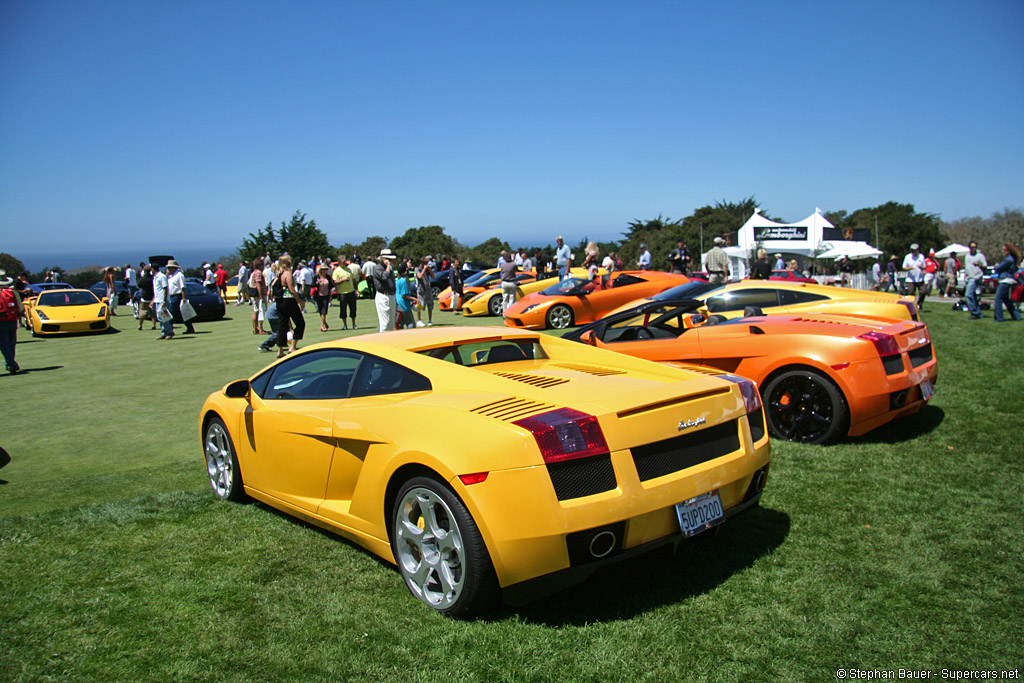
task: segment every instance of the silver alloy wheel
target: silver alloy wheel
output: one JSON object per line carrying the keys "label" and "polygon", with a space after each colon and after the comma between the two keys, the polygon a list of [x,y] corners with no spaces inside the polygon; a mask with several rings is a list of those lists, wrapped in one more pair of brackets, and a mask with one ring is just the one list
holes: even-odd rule
{"label": "silver alloy wheel", "polygon": [[466,555],[461,531],[451,509],[437,493],[425,487],[415,487],[406,492],[399,505],[395,521],[396,559],[401,572],[413,594],[434,609],[443,610],[453,606],[460,596],[465,582]]}
{"label": "silver alloy wheel", "polygon": [[551,327],[558,329],[565,329],[571,325],[572,317],[572,313],[570,308],[564,305],[559,304],[550,309],[548,316]]}
{"label": "silver alloy wheel", "polygon": [[209,477],[212,488],[220,498],[225,499],[231,497],[234,480],[232,444],[225,428],[219,421],[213,421],[207,429],[204,449]]}

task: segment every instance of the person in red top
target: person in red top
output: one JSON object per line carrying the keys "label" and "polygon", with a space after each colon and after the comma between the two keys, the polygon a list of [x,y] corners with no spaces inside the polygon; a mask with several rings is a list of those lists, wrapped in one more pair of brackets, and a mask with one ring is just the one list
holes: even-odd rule
{"label": "person in red top", "polygon": [[216,286],[221,294],[222,298],[226,296],[227,273],[224,269],[223,264],[218,264],[217,269],[214,273]]}
{"label": "person in red top", "polygon": [[934,249],[931,249],[925,260],[924,273],[924,288],[925,296],[929,295],[935,282],[937,272],[939,271],[939,264],[936,258]]}

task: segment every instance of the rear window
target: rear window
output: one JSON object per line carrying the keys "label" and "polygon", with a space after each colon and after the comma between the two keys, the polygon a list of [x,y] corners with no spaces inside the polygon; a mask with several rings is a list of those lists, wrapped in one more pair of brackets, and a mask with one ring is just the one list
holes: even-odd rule
{"label": "rear window", "polygon": [[742,310],[749,306],[764,308],[775,307],[779,305],[777,290],[771,289],[738,289],[734,290],[728,290],[718,295],[710,297],[706,300],[709,312],[714,313]]}
{"label": "rear window", "polygon": [[790,305],[826,300],[829,298],[822,295],[803,291],[780,290],[779,295],[782,305]]}
{"label": "rear window", "polygon": [[531,340],[483,340],[422,351],[419,353],[441,360],[469,367],[480,365],[529,360],[548,358],[539,342]]}

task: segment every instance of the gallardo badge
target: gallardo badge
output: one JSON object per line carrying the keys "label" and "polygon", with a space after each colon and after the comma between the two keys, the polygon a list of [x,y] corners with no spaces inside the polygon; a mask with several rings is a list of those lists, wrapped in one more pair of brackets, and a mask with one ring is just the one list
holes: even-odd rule
{"label": "gallardo badge", "polygon": [[678,431],[682,431],[706,423],[706,417],[700,417],[692,420],[680,421],[678,425]]}

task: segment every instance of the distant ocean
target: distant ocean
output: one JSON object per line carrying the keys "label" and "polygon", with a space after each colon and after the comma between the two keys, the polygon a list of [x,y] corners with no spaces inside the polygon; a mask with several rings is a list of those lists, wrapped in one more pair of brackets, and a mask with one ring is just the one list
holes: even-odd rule
{"label": "distant ocean", "polygon": [[15,251],[9,252],[21,261],[30,272],[34,273],[56,266],[65,271],[91,266],[124,266],[125,262],[136,266],[152,255],[171,255],[185,268],[199,267],[204,261],[210,261],[236,253],[239,245],[207,246],[197,250],[195,245],[179,248],[165,246],[150,247],[114,247],[103,249],[91,248],[87,249],[73,250],[57,246],[50,250]]}

